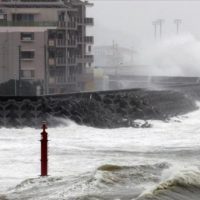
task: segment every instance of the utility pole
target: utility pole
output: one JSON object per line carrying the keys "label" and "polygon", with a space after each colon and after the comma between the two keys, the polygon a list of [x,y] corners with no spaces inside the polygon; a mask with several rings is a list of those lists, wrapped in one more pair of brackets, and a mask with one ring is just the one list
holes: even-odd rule
{"label": "utility pole", "polygon": [[48,81],[47,66],[47,51],[46,53],[47,49],[46,45],[44,45],[44,85],[43,94],[45,94],[46,96],[48,89],[48,85],[47,87]]}
{"label": "utility pole", "polygon": [[152,22],[152,23],[154,27],[154,35],[155,41],[157,39],[157,35],[158,29],[159,27],[159,37],[161,40],[162,36],[162,31],[164,20],[162,19],[158,19]]}
{"label": "utility pole", "polygon": [[17,81],[16,78],[17,80],[17,76],[15,72],[14,74],[14,92],[16,97],[17,95],[17,83],[16,85]]}
{"label": "utility pole", "polygon": [[159,26],[160,30],[159,33],[160,31],[160,40],[162,37],[162,31],[164,20],[162,19],[158,19],[157,22]]}
{"label": "utility pole", "polygon": [[114,75],[115,73],[116,85],[117,89],[119,89],[119,69],[120,65],[119,67],[120,61],[120,54],[118,46],[118,44],[113,41],[113,45],[112,50],[113,51],[112,54],[112,64],[115,70]]}
{"label": "utility pole", "polygon": [[157,37],[157,21],[153,21],[152,23],[154,27],[154,38],[156,41]]}
{"label": "utility pole", "polygon": [[18,61],[19,64],[18,69],[18,75],[19,73],[18,78],[18,96],[22,95],[21,94],[21,47],[19,44],[18,49],[19,58]]}
{"label": "utility pole", "polygon": [[176,26],[176,33],[179,34],[180,26],[182,22],[182,20],[180,19],[175,19],[174,22]]}

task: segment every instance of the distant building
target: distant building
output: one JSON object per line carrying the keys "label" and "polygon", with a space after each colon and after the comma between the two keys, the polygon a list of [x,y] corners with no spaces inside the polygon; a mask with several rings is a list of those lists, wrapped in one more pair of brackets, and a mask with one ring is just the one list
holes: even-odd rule
{"label": "distant building", "polygon": [[116,43],[113,43],[113,45],[103,46],[95,46],[94,48],[95,62],[95,66],[98,67],[113,67],[120,66],[124,65],[125,66],[133,64],[133,58],[135,51],[134,51],[131,49],[126,48],[118,46]]}
{"label": "distant building", "polygon": [[6,82],[12,79],[18,80],[20,85],[20,80],[26,80],[30,82],[38,82],[37,89],[42,91],[43,94],[65,93],[92,89],[93,75],[93,56],[91,53],[91,47],[93,44],[93,36],[86,36],[86,27],[94,25],[93,18],[86,18],[86,6],[92,6],[92,4],[78,0],[1,0],[0,3],[0,83]]}
{"label": "distant building", "polygon": [[[95,46],[94,49],[95,61],[94,59],[95,65],[95,74],[94,72],[95,78],[95,88],[98,90],[119,89],[121,89],[119,82],[117,81],[119,78],[121,74],[128,73],[128,74],[133,73],[133,57],[136,52],[134,50],[118,46],[119,45],[113,42],[113,45],[103,46]],[[115,76],[116,78],[111,84],[110,76]]]}

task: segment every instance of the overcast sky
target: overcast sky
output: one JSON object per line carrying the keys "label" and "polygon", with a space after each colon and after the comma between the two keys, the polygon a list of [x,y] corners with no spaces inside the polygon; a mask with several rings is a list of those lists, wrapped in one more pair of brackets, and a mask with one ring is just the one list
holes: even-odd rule
{"label": "overcast sky", "polygon": [[123,46],[137,46],[148,41],[153,41],[154,37],[154,31],[152,21],[160,18],[165,20],[163,27],[163,38],[176,33],[176,28],[174,22],[175,18],[182,19],[182,23],[180,29],[181,33],[191,33],[195,35],[195,37],[200,38],[200,1],[180,1],[182,0],[174,1],[152,1],[148,0],[144,1],[122,0],[93,0],[94,6],[88,9],[88,16],[94,17],[95,21],[95,25],[93,29],[94,32],[96,45],[103,45],[112,44],[112,40],[114,40]]}

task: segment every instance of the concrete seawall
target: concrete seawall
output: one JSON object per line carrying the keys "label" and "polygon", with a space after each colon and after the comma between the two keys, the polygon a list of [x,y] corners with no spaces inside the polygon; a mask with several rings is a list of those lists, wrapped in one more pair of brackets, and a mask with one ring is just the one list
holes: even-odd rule
{"label": "concrete seawall", "polygon": [[50,126],[56,126],[58,121],[52,117],[57,117],[68,118],[80,124],[103,128],[111,128],[133,126],[137,126],[137,124],[133,121],[137,119],[142,119],[146,120],[151,119],[165,120],[170,117],[188,112],[196,109],[194,101],[189,97],[181,92],[164,90],[165,91],[151,91],[139,89],[132,89],[128,90],[110,91],[98,92],[76,93],[63,95],[59,95],[35,97],[0,97],[0,126],[9,127],[20,127],[24,126],[39,127],[42,120],[47,120]]}

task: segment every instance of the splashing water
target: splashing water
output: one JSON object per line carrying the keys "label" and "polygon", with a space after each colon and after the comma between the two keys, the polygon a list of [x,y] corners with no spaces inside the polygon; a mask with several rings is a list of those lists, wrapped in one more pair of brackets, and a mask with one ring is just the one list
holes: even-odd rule
{"label": "splashing water", "polygon": [[[0,129],[0,150],[1,154],[0,161],[0,174],[1,194],[6,196],[9,199],[70,199],[138,199],[153,198],[164,199],[164,194],[172,199],[177,199],[177,196],[172,192],[172,188],[183,193],[185,188],[192,189],[195,187],[194,194],[187,193],[185,199],[198,199],[198,195],[200,182],[199,174],[200,126],[199,122],[200,114],[200,109],[189,114],[171,119],[169,122],[151,121],[154,127],[146,129],[123,128],[115,129],[98,129],[84,126],[80,126],[67,120],[63,120],[63,124],[61,127],[48,129],[49,137],[49,171],[50,177],[44,178],[39,178],[40,170],[40,130],[30,128],[18,129]],[[184,199],[183,196],[179,199]]]}
{"label": "splashing water", "polygon": [[199,55],[200,49],[200,41],[191,34],[182,34],[180,35],[172,36],[164,39],[153,44],[148,45],[146,44],[144,48],[141,49],[140,53],[137,58],[137,63],[146,65],[143,70],[144,75],[148,75],[171,76],[200,76],[200,59]]}

